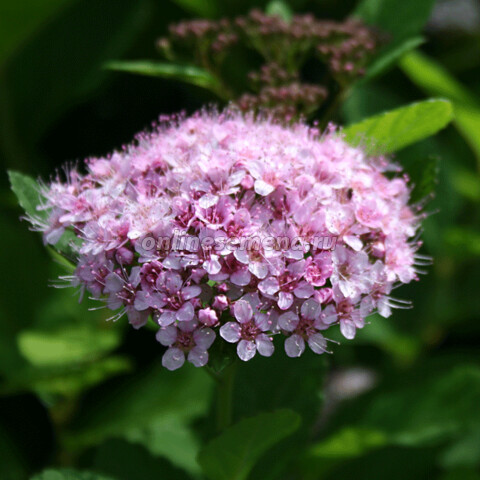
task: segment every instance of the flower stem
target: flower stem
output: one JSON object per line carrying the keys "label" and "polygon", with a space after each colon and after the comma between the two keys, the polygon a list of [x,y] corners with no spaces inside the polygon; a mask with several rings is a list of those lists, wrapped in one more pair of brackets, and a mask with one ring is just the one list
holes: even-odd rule
{"label": "flower stem", "polygon": [[231,423],[232,418],[233,396],[233,391],[236,368],[236,362],[234,362],[225,368],[218,378],[217,388],[216,409],[216,422],[217,430],[219,433],[226,429]]}

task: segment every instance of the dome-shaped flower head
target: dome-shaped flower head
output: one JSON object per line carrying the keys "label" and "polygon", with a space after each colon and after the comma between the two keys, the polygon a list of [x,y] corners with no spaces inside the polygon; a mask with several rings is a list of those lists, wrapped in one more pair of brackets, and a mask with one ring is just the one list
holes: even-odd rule
{"label": "dome-shaped flower head", "polygon": [[136,329],[144,325],[150,316],[158,325],[157,340],[167,348],[163,363],[169,370],[180,367],[186,358],[197,367],[208,363],[208,350],[214,341],[235,344],[239,358],[248,362],[257,352],[266,357],[274,353],[274,343],[292,357],[301,356],[307,344],[317,355],[327,351],[327,330],[337,327],[350,340],[372,312],[389,317],[392,308],[406,305],[390,296],[393,287],[417,278],[415,263],[419,243],[414,241],[420,218],[408,204],[410,189],[398,168],[392,169],[388,158],[370,158],[362,148],[349,146],[335,128],[323,133],[302,123],[284,126],[273,121],[232,112],[218,113],[205,112],[163,123],[152,133],[139,134],[134,144],[106,158],[88,159],[85,174],[70,170],[65,182],[58,180],[44,188],[48,222],[41,225],[46,243],[56,244],[66,229],[76,235],[77,268],[71,284],[85,289],[115,311],[114,320],[125,314]]}

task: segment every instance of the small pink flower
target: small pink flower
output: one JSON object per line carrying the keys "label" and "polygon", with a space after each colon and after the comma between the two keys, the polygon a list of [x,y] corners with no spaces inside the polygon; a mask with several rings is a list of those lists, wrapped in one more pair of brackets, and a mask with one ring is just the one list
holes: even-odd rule
{"label": "small pink flower", "polygon": [[238,300],[234,306],[234,315],[237,322],[228,322],[220,328],[220,334],[223,339],[231,343],[238,343],[237,348],[237,353],[241,360],[247,361],[253,358],[257,352],[263,356],[272,356],[274,349],[273,343],[271,337],[264,333],[271,330],[272,322],[267,313],[257,313],[254,315],[252,307],[246,300]]}

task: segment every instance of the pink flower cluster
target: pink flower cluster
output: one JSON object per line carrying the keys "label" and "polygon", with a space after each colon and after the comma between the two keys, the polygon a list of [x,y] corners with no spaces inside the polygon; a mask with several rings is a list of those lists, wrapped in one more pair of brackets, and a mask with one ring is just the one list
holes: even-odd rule
{"label": "pink flower cluster", "polygon": [[[344,337],[353,339],[358,328],[363,328],[365,317],[375,311],[388,317],[391,307],[404,305],[389,295],[393,287],[417,278],[414,264],[419,244],[415,237],[420,217],[408,205],[410,191],[405,177],[384,157],[369,158],[362,149],[349,146],[333,128],[324,134],[301,123],[286,127],[267,119],[258,119],[232,112],[220,113],[206,112],[164,123],[153,133],[139,135],[134,144],[105,158],[93,158],[86,161],[87,173],[69,170],[66,183],[58,179],[45,188],[45,208],[49,213],[48,221],[40,227],[47,243],[56,244],[67,229],[76,234],[77,267],[71,282],[118,312],[111,318],[118,319],[125,313],[135,329],[144,326],[150,316],[159,325],[157,340],[167,348],[162,360],[165,367],[172,370],[181,367],[186,359],[198,367],[208,364],[208,350],[214,341],[236,343],[238,356],[246,362],[256,354],[271,356],[274,350],[273,336],[283,337],[286,354],[291,357],[301,356],[307,344],[318,355],[327,351],[326,330],[338,324]],[[144,250],[141,240],[147,235],[157,238],[173,236],[178,229],[199,237],[301,237],[301,248],[278,248],[242,250],[221,249],[205,246],[195,250]],[[339,237],[334,250],[319,250],[310,240],[323,236]]]}

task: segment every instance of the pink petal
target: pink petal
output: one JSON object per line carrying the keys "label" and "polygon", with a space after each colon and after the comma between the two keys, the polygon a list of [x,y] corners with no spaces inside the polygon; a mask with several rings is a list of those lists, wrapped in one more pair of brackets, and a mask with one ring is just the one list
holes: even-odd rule
{"label": "pink petal", "polygon": [[208,362],[209,356],[207,351],[198,346],[196,347],[195,347],[189,352],[188,357],[188,361],[194,365],[196,367],[201,367],[205,366]]}
{"label": "pink petal", "polygon": [[297,298],[308,298],[312,296],[314,292],[314,287],[306,282],[303,281],[299,283],[299,285],[294,289],[294,293]]}
{"label": "pink petal", "polygon": [[193,335],[195,342],[196,346],[206,350],[211,346],[214,341],[216,336],[214,331],[209,328],[202,328],[195,331]]}
{"label": "pink petal", "polygon": [[238,322],[244,323],[250,320],[253,316],[253,312],[252,308],[249,303],[244,300],[238,300],[234,305],[234,315]]}
{"label": "pink petal", "polygon": [[172,325],[160,328],[156,334],[156,338],[158,342],[165,346],[169,346],[176,342],[177,336],[177,328]]}
{"label": "pink petal", "polygon": [[175,312],[167,311],[166,311],[159,316],[158,320],[157,320],[160,326],[165,326],[163,327],[170,325],[174,322],[176,317]]}
{"label": "pink petal", "polygon": [[182,306],[176,313],[176,319],[179,321],[184,322],[192,320],[194,316],[194,310],[193,305],[189,302],[185,302]]}
{"label": "pink petal", "polygon": [[175,370],[179,368],[184,364],[185,360],[185,356],[183,352],[177,348],[169,348],[165,353],[162,358],[162,365],[166,368],[171,371]]}
{"label": "pink petal", "polygon": [[261,334],[257,336],[255,341],[257,349],[260,355],[267,357],[269,357],[273,354],[274,350],[274,347],[273,342],[271,338],[264,334]]}
{"label": "pink petal", "polygon": [[325,338],[319,333],[318,333],[311,335],[308,339],[308,344],[311,349],[314,353],[321,354],[326,352],[327,350],[327,343]]}
{"label": "pink petal", "polygon": [[286,310],[290,308],[293,303],[294,298],[293,294],[285,292],[280,292],[279,294],[278,303],[278,307],[282,310]]}
{"label": "pink petal", "polygon": [[294,330],[298,324],[299,320],[299,317],[293,312],[287,312],[279,316],[278,321],[278,327],[283,330],[290,332]]}
{"label": "pink petal", "polygon": [[309,299],[302,304],[301,311],[302,317],[303,317],[309,320],[314,320],[319,317],[319,316],[321,312],[321,307],[319,303],[312,299]]}
{"label": "pink petal", "polygon": [[305,349],[305,343],[302,337],[298,334],[294,334],[285,340],[285,351],[288,356],[293,358],[300,357],[303,353]]}
{"label": "pink petal", "polygon": [[276,293],[279,289],[279,283],[277,279],[273,277],[269,277],[259,282],[258,287],[261,292],[267,295],[272,295]]}
{"label": "pink petal", "polygon": [[235,322],[228,322],[220,328],[220,336],[225,340],[230,343],[236,343],[241,337],[241,328],[239,324]]}
{"label": "pink petal", "polygon": [[252,359],[255,355],[257,348],[256,344],[253,342],[246,340],[242,340],[238,343],[237,348],[237,353],[240,359],[244,361],[248,361]]}

